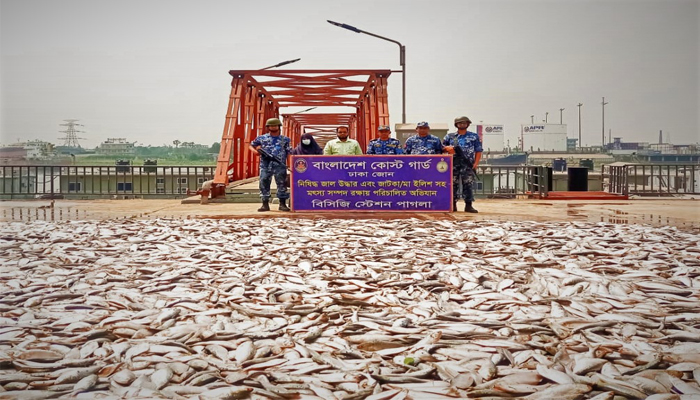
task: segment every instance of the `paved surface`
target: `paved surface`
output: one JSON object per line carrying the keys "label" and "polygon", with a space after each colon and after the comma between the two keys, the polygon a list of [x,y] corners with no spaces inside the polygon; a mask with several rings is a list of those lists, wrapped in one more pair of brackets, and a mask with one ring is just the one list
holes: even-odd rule
{"label": "paved surface", "polygon": [[700,200],[682,199],[640,199],[621,201],[564,201],[487,199],[474,202],[479,214],[460,213],[341,213],[337,212],[321,214],[305,213],[287,213],[276,211],[278,205],[272,204],[273,211],[266,213],[257,213],[258,203],[243,203],[182,204],[180,200],[153,200],[134,199],[130,200],[86,200],[82,201],[56,200],[52,209],[49,200],[17,201],[0,201],[0,221],[25,220],[58,220],[144,218],[176,218],[180,219],[195,218],[273,218],[278,217],[301,218],[379,218],[383,219],[404,218],[469,220],[530,221],[582,221],[649,224],[655,226],[675,226],[681,228],[700,231]]}

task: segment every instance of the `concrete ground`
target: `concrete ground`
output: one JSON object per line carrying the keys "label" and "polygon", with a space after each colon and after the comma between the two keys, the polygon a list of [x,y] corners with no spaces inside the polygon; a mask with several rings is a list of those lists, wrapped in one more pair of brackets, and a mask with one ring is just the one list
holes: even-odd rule
{"label": "concrete ground", "polygon": [[[141,199],[119,200],[56,200],[52,209],[50,200],[12,201],[0,201],[0,221],[111,219],[132,218],[274,218],[278,217],[297,218],[379,218],[383,219],[404,218],[464,220],[533,221],[578,221],[643,224],[655,226],[675,226],[682,229],[700,232],[700,200],[688,199],[658,199],[654,198],[619,201],[543,200],[520,200],[486,199],[474,202],[479,214],[461,213],[394,213],[370,212],[295,213],[277,211],[277,204],[272,204],[272,212],[262,213],[257,212],[260,203],[232,203],[182,204],[181,200],[147,200]],[[464,208],[461,201],[459,207]]]}

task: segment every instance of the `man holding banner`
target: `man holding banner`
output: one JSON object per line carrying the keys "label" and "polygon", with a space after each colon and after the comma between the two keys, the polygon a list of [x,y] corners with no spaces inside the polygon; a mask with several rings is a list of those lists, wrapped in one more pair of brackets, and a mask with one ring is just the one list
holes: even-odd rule
{"label": "man holding banner", "polygon": [[428,122],[423,121],[418,123],[416,128],[417,134],[407,139],[405,145],[405,154],[412,155],[437,154],[441,154],[445,152],[444,146],[438,137],[430,134],[430,127]]}
{"label": "man holding banner", "polygon": [[443,143],[449,153],[453,154],[453,211],[457,211],[457,202],[460,197],[464,198],[465,204],[464,212],[479,213],[472,205],[474,200],[473,191],[473,184],[482,152],[482,145],[478,135],[467,130],[471,123],[471,120],[465,116],[455,118],[454,122],[457,132],[449,133],[445,136]]}
{"label": "man holding banner", "polygon": [[368,145],[366,154],[371,155],[391,155],[404,154],[399,140],[390,137],[391,131],[389,125],[380,125],[378,128],[379,138],[371,140]]}

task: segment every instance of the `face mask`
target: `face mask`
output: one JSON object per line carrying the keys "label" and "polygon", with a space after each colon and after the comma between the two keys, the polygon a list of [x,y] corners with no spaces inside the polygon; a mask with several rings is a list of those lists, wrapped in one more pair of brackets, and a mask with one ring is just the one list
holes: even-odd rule
{"label": "face mask", "polygon": [[304,145],[309,145],[311,142],[311,140],[309,139],[303,139],[302,142]]}

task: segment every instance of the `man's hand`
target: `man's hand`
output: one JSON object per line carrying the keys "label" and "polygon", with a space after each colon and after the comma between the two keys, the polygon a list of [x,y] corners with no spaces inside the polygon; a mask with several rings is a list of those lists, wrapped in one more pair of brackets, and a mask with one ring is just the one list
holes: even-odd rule
{"label": "man's hand", "polygon": [[444,150],[449,154],[453,154],[455,153],[454,146],[444,146]]}

